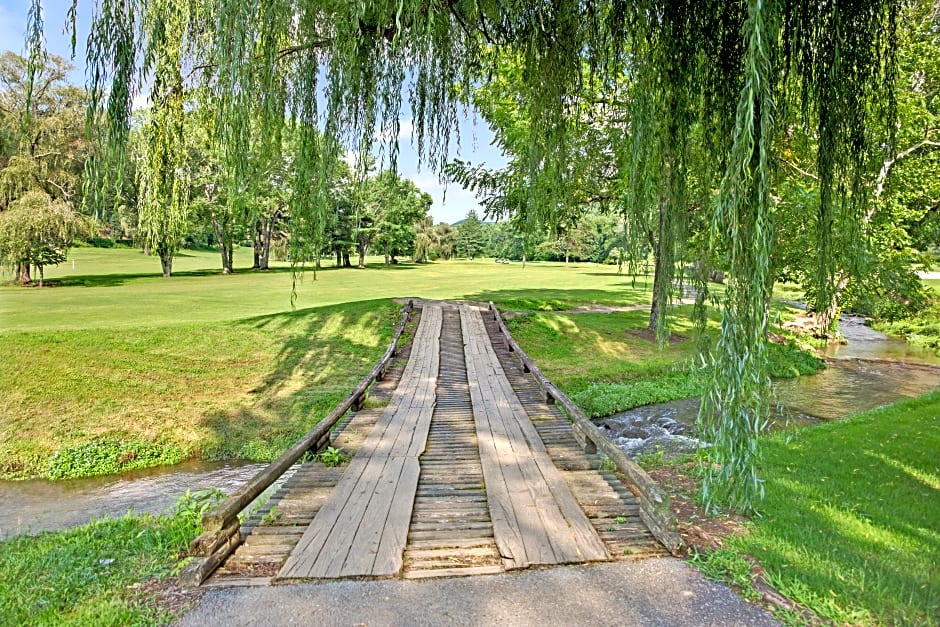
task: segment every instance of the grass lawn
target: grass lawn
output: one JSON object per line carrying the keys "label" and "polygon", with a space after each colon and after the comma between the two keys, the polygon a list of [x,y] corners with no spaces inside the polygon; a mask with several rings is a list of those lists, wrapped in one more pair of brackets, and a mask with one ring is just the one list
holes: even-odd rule
{"label": "grass lawn", "polygon": [[[174,324],[182,322],[213,322],[278,313],[291,310],[292,273],[285,266],[265,272],[243,270],[227,277],[220,274],[215,253],[186,251],[178,266],[188,269],[167,280],[159,276],[159,262],[132,249],[73,249],[79,259],[73,272],[69,261],[48,274],[53,285],[45,289],[4,287],[0,299],[0,327],[4,330],[77,329]],[[365,270],[326,267],[316,274],[308,271],[297,285],[297,309],[378,299],[413,296],[440,299],[493,300],[510,309],[546,309],[599,303],[625,305],[648,303],[652,282],[634,284],[629,276],[618,275],[614,266],[575,263],[566,269],[562,263],[496,264],[490,259],[400,265],[386,267],[374,262]],[[250,264],[249,249],[239,249],[240,268]]]}
{"label": "grass lawn", "polygon": [[194,595],[182,593],[171,576],[177,567],[180,556],[185,554],[190,539],[197,534],[202,504],[191,497],[184,501],[176,514],[165,516],[127,516],[116,519],[104,519],[66,531],[19,537],[0,542],[0,569],[4,574],[4,585],[0,587],[0,625],[90,625],[103,626],[168,624],[194,599]]}
{"label": "grass lawn", "polygon": [[[291,273],[283,268],[265,272],[242,271],[231,276],[219,275],[217,254],[187,250],[175,265],[180,274],[167,280],[159,276],[159,263],[133,249],[75,248],[75,271],[69,262],[48,273],[52,285],[42,288],[0,287],[0,477],[71,477],[175,463],[187,457],[271,459],[309,429],[358,383],[384,351],[397,318],[397,306],[388,298],[411,296],[448,299],[497,300],[504,308],[539,309],[599,303],[626,305],[647,302],[649,293],[608,266],[546,264],[506,265],[483,261],[326,270],[303,277],[295,312],[290,309]],[[250,265],[250,249],[240,249],[235,264]]]}
{"label": "grass lawn", "polygon": [[229,321],[48,331],[5,331],[0,336],[0,471],[5,476],[80,476],[177,462],[186,457],[271,459],[309,429],[355,386],[385,351],[398,316],[398,306],[388,300],[372,300]]}
{"label": "grass lawn", "polygon": [[755,557],[767,572],[769,582],[790,598],[837,624],[880,624],[935,625],[940,623],[940,457],[940,391],[860,414],[846,420],[773,435],[763,441],[764,461],[761,471],[767,491],[760,516],[748,523],[750,533],[725,538],[726,549]]}
{"label": "grass lawn", "polygon": [[[683,306],[674,310],[672,335],[669,345],[661,352],[655,339],[646,329],[649,316],[648,311],[632,311],[603,314],[570,314],[541,312],[511,319],[506,323],[512,334],[548,377],[564,391],[591,417],[601,417],[643,405],[699,395],[703,392],[706,381],[702,372],[693,366],[697,348],[690,319],[691,306]],[[772,344],[770,348],[771,376],[788,377],[814,373],[824,365],[820,360],[790,345]],[[718,332],[717,312],[709,323],[709,334]]]}

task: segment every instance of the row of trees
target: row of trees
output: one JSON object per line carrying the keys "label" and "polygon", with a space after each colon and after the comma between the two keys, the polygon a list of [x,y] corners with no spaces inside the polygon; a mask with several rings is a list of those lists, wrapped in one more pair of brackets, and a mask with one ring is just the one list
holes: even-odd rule
{"label": "row of trees", "polygon": [[[225,181],[252,181],[252,174],[283,152],[283,133],[294,128],[289,207],[293,247],[318,243],[333,210],[326,176],[340,148],[322,137],[335,137],[364,155],[376,137],[387,137],[394,160],[401,108],[406,99],[413,115],[417,150],[437,171],[444,167],[459,107],[481,83],[507,95],[510,107],[494,99],[488,116],[500,131],[500,145],[515,158],[505,171],[480,173],[478,189],[499,190],[489,210],[501,213],[522,232],[570,233],[589,206],[606,204],[623,218],[626,241],[648,244],[657,258],[655,288],[660,334],[674,269],[695,250],[700,269],[716,266],[728,270],[721,339],[707,355],[713,372],[700,418],[713,443],[705,469],[705,500],[749,509],[760,495],[756,438],[767,418],[767,304],[784,239],[804,227],[816,308],[825,313],[847,288],[843,276],[863,276],[878,215],[884,215],[891,174],[909,156],[927,154],[936,142],[931,58],[937,59],[935,2],[891,0],[748,0],[709,2],[667,0],[523,3],[488,0],[434,3],[423,0],[335,1],[245,3],[237,0],[99,0],[92,24],[88,55],[94,114],[106,121],[91,172],[92,189],[107,191],[108,173],[121,173],[133,95],[144,83],[151,87],[154,122],[143,131],[148,150],[140,179],[151,181],[141,215],[177,223],[186,195],[173,174],[186,160],[180,133],[192,108],[183,95],[192,93],[213,115]],[[908,89],[923,112],[917,143],[907,145],[897,119],[906,102],[895,94]],[[32,60],[41,56],[41,0],[34,0],[28,32]],[[803,194],[786,194],[789,163],[807,174]],[[885,168],[885,191],[872,195]],[[916,72],[908,73],[906,50],[911,50]]]}
{"label": "row of trees", "polygon": [[[123,177],[94,190],[82,186],[84,173],[96,156],[88,139],[86,113],[89,102],[87,91],[68,83],[69,62],[51,55],[38,69],[27,109],[28,60],[7,51],[0,56],[0,261],[14,269],[18,282],[29,283],[33,267],[42,275],[44,267],[62,262],[75,238],[135,241],[159,258],[165,276],[171,275],[174,253],[183,245],[219,248],[223,273],[232,273],[234,248],[244,243],[254,247],[254,268],[267,270],[272,256],[317,264],[323,256],[335,256],[338,265],[350,266],[350,252],[358,254],[358,267],[363,267],[367,253],[382,252],[388,265],[399,255],[415,254],[417,231],[425,229],[432,198],[389,169],[376,172],[372,161],[364,164],[357,176],[344,160],[333,158],[317,186],[330,209],[325,220],[315,226],[291,219],[288,206],[296,176],[289,157],[300,135],[294,127],[281,134],[282,149],[269,158],[250,159],[248,180],[233,180],[223,166],[211,111],[191,100],[173,145],[182,155],[171,173],[153,165],[167,158],[158,115],[148,109],[136,112],[125,149]],[[452,242],[449,251],[435,250],[436,258],[452,255]],[[435,239],[437,250],[447,247]]]}

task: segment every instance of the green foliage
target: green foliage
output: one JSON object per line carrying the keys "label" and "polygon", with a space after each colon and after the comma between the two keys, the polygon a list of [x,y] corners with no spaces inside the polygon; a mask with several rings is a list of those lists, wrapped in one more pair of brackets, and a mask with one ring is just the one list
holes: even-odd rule
{"label": "green foliage", "polygon": [[701,395],[705,388],[706,380],[704,374],[687,367],[671,373],[627,384],[613,383],[593,384],[583,390],[570,395],[572,399],[589,417],[596,418],[604,417],[640,406]]}
{"label": "green foliage", "polygon": [[[855,235],[865,202],[865,166],[892,138],[899,1],[863,0],[847,10],[838,2],[601,2],[506,3],[490,1],[429,4],[423,0],[379,0],[375,2],[246,3],[228,0],[216,4],[103,0],[96,9],[89,40],[92,118],[106,120],[93,172],[122,174],[116,147],[126,142],[133,90],[152,76],[153,125],[145,132],[150,149],[144,162],[141,226],[164,261],[174,245],[171,237],[182,222],[181,185],[173,174],[183,158],[179,139],[185,89],[202,84],[218,103],[217,130],[231,180],[250,181],[249,156],[253,148],[266,157],[279,151],[280,133],[291,122],[299,120],[303,134],[296,150],[292,218],[307,223],[318,243],[329,213],[322,171],[343,146],[368,155],[376,138],[384,138],[393,168],[397,155],[400,115],[405,98],[413,113],[417,152],[439,170],[447,158],[451,131],[458,126],[458,107],[475,81],[516,72],[525,136],[513,188],[520,191],[516,205],[539,222],[571,229],[573,177],[595,143],[578,143],[577,123],[594,117],[579,97],[587,85],[620,86],[627,75],[637,97],[606,102],[623,146],[649,147],[632,151],[630,214],[658,215],[656,304],[668,303],[685,220],[694,201],[713,221],[708,258],[721,260],[732,278],[716,369],[734,376],[714,380],[704,405],[703,424],[715,430],[716,498],[747,509],[759,495],[755,438],[766,418],[765,300],[770,284],[772,163],[778,132],[796,127],[814,132],[819,139],[816,160],[821,195],[816,219],[819,301],[829,303],[836,281],[832,232],[843,228]],[[39,0],[33,0],[29,58],[39,59],[42,45]],[[666,341],[664,306],[652,314],[661,344]],[[321,114],[330,141],[324,147],[312,139]],[[260,146],[249,142],[253,125],[262,129]],[[634,218],[631,231],[651,223]],[[721,191],[714,203],[712,191],[719,179]]]}
{"label": "green foliage", "polygon": [[825,361],[818,357],[812,352],[799,348],[794,341],[790,340],[786,344],[770,343],[768,347],[768,375],[773,378],[789,378],[799,376],[811,375],[826,367]]}
{"label": "green foliage", "polygon": [[68,251],[75,238],[86,232],[86,222],[63,201],[54,201],[42,191],[29,191],[10,204],[8,209],[0,213],[0,261],[13,268],[35,266],[40,274],[40,286],[43,281],[45,267],[59,264],[66,260]]}
{"label": "green foliage", "polygon": [[759,514],[749,523],[750,533],[728,538],[724,547],[756,558],[766,572],[770,583],[788,597],[808,607],[824,619],[847,624],[929,624],[936,619],[940,605],[940,586],[934,574],[940,559],[940,544],[936,539],[936,520],[940,519],[940,500],[935,497],[940,486],[935,453],[940,445],[940,391],[860,414],[842,421],[771,435],[765,439],[761,471],[768,487]]}
{"label": "green foliage", "polygon": [[335,467],[340,466],[349,461],[349,456],[341,449],[329,446],[317,454],[316,459],[328,467]]}
{"label": "green foliage", "polygon": [[903,337],[911,344],[931,349],[940,355],[940,299],[935,296],[930,304],[915,314],[899,317],[889,322],[880,322],[873,325],[875,329],[891,335]]}
{"label": "green foliage", "polygon": [[761,595],[753,587],[751,571],[753,565],[745,557],[734,551],[726,549],[718,549],[705,553],[695,553],[688,561],[703,573],[708,580],[733,585],[746,600],[757,601]]}
{"label": "green foliage", "polygon": [[154,443],[139,441],[124,441],[109,439],[101,439],[70,447],[57,450],[50,459],[46,475],[49,479],[64,479],[117,473],[142,468],[175,464],[185,459],[187,453],[177,445],[169,443]]}
{"label": "green foliage", "polygon": [[127,516],[116,519],[103,519],[84,526],[61,532],[46,532],[34,537],[18,536],[0,543],[0,568],[5,574],[5,584],[0,587],[0,615],[5,623],[40,625],[88,625],[167,624],[176,618],[142,593],[135,593],[132,587],[151,578],[164,579],[173,574],[176,563],[185,552],[189,541],[199,533],[199,518],[186,508],[174,516]]}
{"label": "green foliage", "polygon": [[471,260],[475,257],[482,255],[484,253],[486,242],[486,238],[483,225],[474,210],[470,210],[465,219],[458,224],[457,228],[457,232],[455,244],[455,249],[463,256]]}

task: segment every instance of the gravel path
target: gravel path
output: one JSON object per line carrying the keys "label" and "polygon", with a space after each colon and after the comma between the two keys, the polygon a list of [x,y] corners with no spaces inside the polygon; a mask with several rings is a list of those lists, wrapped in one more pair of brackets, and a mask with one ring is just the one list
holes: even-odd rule
{"label": "gravel path", "polygon": [[394,625],[510,625],[547,627],[557,625],[634,625],[759,626],[776,624],[767,613],[742,601],[726,587],[706,581],[699,573],[678,559],[664,558],[636,562],[548,568],[481,577],[429,580],[339,581],[257,588],[233,588],[208,591],[197,607],[183,618],[180,625],[195,627],[246,625],[367,625],[371,626]]}

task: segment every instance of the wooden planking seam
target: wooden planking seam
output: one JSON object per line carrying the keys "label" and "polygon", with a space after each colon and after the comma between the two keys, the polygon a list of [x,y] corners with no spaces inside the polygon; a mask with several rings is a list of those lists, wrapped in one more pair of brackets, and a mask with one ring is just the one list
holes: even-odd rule
{"label": "wooden planking seam", "polygon": [[[465,342],[468,373],[480,435],[480,447],[488,491],[488,499],[494,509],[494,529],[501,552],[511,566],[519,567],[534,563],[551,563],[610,559],[606,549],[550,459],[541,438],[525,412],[505,374],[491,345],[479,313],[461,306],[461,319],[468,337]],[[514,525],[522,532],[523,546],[519,549],[516,530],[510,530],[508,537],[503,536],[507,525]],[[514,491],[503,488],[518,482],[521,488]],[[498,503],[510,493],[511,504]],[[495,461],[507,465],[494,469],[490,464]]]}

